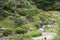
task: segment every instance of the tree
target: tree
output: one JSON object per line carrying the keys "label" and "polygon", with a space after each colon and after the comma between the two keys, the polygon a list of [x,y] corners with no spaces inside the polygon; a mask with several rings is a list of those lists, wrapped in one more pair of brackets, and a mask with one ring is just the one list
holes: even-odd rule
{"label": "tree", "polygon": [[34,4],[40,9],[47,10],[51,10],[53,7],[54,2],[55,4],[55,0],[31,0],[36,3]]}

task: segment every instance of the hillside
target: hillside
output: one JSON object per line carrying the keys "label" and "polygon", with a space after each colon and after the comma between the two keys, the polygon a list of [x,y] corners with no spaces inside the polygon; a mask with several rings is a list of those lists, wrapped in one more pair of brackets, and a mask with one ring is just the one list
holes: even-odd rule
{"label": "hillside", "polygon": [[[13,37],[14,39],[15,40],[26,40],[30,39],[31,40],[33,36],[34,37],[41,36],[44,34],[42,33],[48,32],[58,34],[56,35],[60,36],[59,33],[60,35],[59,29],[60,31],[60,23],[59,25],[60,21],[60,0],[0,0],[0,35],[3,36],[4,36],[4,40],[11,40],[8,38]],[[57,37],[58,40],[59,40],[60,37]],[[8,39],[5,38],[6,35]],[[17,39],[15,38],[20,37]],[[29,38],[27,38],[28,35]],[[21,36],[22,38],[23,39],[20,38]],[[31,39],[30,37],[31,35]]]}

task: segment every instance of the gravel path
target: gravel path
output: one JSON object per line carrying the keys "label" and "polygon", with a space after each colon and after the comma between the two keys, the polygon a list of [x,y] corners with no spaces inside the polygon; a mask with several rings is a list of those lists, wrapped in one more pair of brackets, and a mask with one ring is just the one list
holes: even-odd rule
{"label": "gravel path", "polygon": [[53,33],[43,33],[43,35],[38,37],[33,37],[34,40],[45,40],[46,37],[46,40],[52,40],[55,36],[55,34]]}

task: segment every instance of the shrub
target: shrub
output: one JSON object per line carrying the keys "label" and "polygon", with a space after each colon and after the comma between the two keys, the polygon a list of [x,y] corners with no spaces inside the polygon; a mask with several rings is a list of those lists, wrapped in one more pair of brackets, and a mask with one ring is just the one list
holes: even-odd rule
{"label": "shrub", "polygon": [[27,32],[26,29],[20,28],[16,28],[16,33],[19,34],[23,34]]}
{"label": "shrub", "polygon": [[6,36],[10,35],[14,32],[13,31],[12,29],[6,29],[3,31],[3,35]]}
{"label": "shrub", "polygon": [[18,9],[18,11],[19,15],[26,16],[27,13],[26,10],[21,8],[22,9]]}
{"label": "shrub", "polygon": [[27,31],[31,28],[37,29],[36,28],[34,25],[30,24],[26,24],[22,26],[22,28],[27,30]]}
{"label": "shrub", "polygon": [[15,22],[15,26],[18,27],[24,25],[25,23],[23,19],[24,18],[16,17],[12,20]]}
{"label": "shrub", "polygon": [[28,35],[34,37],[41,36],[42,34],[40,31],[36,30],[33,31],[27,34]]}
{"label": "shrub", "polygon": [[22,28],[27,30],[31,27],[30,26],[26,24],[22,26]]}

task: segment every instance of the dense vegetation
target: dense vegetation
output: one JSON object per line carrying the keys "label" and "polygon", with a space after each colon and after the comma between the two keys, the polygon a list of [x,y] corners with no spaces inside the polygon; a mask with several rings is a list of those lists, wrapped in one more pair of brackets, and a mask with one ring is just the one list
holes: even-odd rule
{"label": "dense vegetation", "polygon": [[60,3],[59,4],[60,0],[32,0],[37,6],[38,8],[46,10],[46,11],[51,10],[60,10],[60,5],[59,7]]}
{"label": "dense vegetation", "polygon": [[[60,12],[55,12],[60,10],[60,0],[0,0],[0,28],[6,28],[2,31],[2,34],[3,36],[8,36],[8,39],[7,40],[11,40],[11,39],[9,38],[14,37],[14,39],[12,39],[12,40],[20,40],[22,38],[22,40],[29,40],[31,37],[37,37],[37,36],[41,36],[42,35],[42,32],[41,31],[38,31],[39,28],[42,28],[42,26],[44,26],[44,25],[52,24],[55,23],[56,25],[55,25],[57,27],[57,30],[55,30],[56,28],[49,29],[47,31],[50,31],[53,30],[53,29],[58,32],[55,33],[59,35],[58,37],[57,40],[60,40],[59,38],[60,38],[60,32],[59,31],[60,31],[60,23],[59,24],[60,20],[59,20],[60,16],[58,16],[57,18],[54,16],[54,14],[58,14],[59,15]],[[53,13],[52,11],[54,11]],[[21,36],[21,34],[23,35]],[[11,36],[12,34],[13,36]],[[28,38],[27,36],[29,36]],[[18,37],[18,39],[16,39]],[[28,32],[31,31],[31,32]],[[51,11],[49,12],[49,11]],[[31,28],[33,28],[31,29]],[[18,34],[20,34],[18,35]],[[20,38],[20,37],[22,37]],[[47,12],[46,11],[47,11]],[[14,34],[14,35],[13,35]],[[17,36],[16,36],[17,35]],[[15,36],[16,36],[16,37]],[[6,39],[5,40],[6,40]]]}

